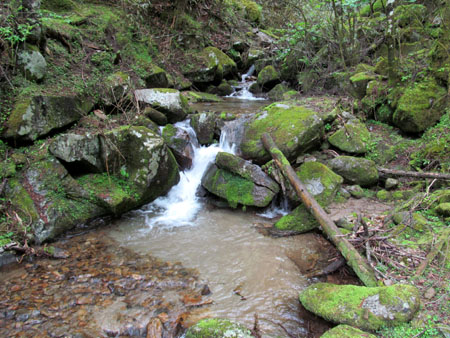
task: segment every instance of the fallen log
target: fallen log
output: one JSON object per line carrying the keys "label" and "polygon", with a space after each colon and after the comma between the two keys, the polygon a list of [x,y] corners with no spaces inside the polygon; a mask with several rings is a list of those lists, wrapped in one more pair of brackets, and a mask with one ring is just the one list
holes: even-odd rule
{"label": "fallen log", "polygon": [[374,287],[378,285],[374,271],[368,263],[342,234],[328,215],[318,203],[311,195],[298,177],[283,153],[279,150],[269,134],[265,133],[262,137],[262,141],[265,148],[271,155],[277,165],[292,185],[305,206],[321,225],[323,230],[339,250],[350,266],[364,284],[369,287]]}
{"label": "fallen log", "polygon": [[407,177],[424,178],[435,179],[446,180],[450,180],[450,174],[441,173],[425,172],[404,171],[400,170],[396,170],[379,167],[377,169],[379,173],[383,176],[398,176]]}

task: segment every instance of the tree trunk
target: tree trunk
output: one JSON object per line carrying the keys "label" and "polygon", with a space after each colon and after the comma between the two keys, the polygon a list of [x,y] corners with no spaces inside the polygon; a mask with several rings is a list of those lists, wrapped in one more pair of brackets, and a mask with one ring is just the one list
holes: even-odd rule
{"label": "tree trunk", "polygon": [[266,149],[271,155],[277,165],[288,179],[305,206],[318,221],[322,227],[323,230],[336,246],[348,263],[353,269],[365,286],[372,287],[377,286],[377,280],[373,270],[367,262],[349,242],[343,237],[341,232],[327,214],[318,203],[310,194],[304,185],[300,180],[281,151],[277,147],[269,134],[265,133],[262,137],[262,141]]}
{"label": "tree trunk", "polygon": [[426,178],[435,179],[450,180],[450,174],[441,173],[423,172],[406,171],[389,169],[380,167],[377,168],[380,174],[388,176],[401,176],[405,177]]}

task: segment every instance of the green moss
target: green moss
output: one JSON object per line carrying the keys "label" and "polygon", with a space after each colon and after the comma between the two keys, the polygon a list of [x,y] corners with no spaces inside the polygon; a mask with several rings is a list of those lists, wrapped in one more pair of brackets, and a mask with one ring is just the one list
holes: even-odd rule
{"label": "green moss", "polygon": [[[374,4],[373,3],[373,8],[374,12],[382,12],[386,5],[386,0],[376,0]],[[370,5],[366,5],[360,12],[360,15],[363,16],[368,16],[371,14],[371,10]]]}
{"label": "green moss", "polygon": [[235,338],[251,338],[253,337],[250,331],[243,326],[225,319],[220,319],[213,318],[202,320],[187,330],[186,334],[186,338],[220,338],[224,337]]}
{"label": "green moss", "polygon": [[202,92],[186,91],[188,92],[183,92],[182,95],[186,97],[188,101],[192,103],[203,102],[221,102],[224,100],[223,99],[214,94],[206,93]]}
{"label": "green moss", "polygon": [[372,334],[365,332],[351,326],[347,325],[339,325],[324,333],[321,337],[322,338],[376,338],[376,336]]}
{"label": "green moss", "polygon": [[[236,208],[238,204],[247,205],[254,205],[253,188],[254,190],[255,185],[254,183],[237,175],[231,173],[227,171],[219,169],[213,179],[217,188],[217,191],[219,195],[227,200],[231,208]],[[267,204],[270,202],[269,200]]]}
{"label": "green moss", "polygon": [[391,195],[388,191],[384,190],[381,190],[377,192],[376,196],[379,200],[383,201],[387,201],[390,200],[391,196]]}
{"label": "green moss", "polygon": [[265,67],[258,73],[257,81],[258,85],[262,87],[271,82],[279,80],[279,75],[275,68],[270,65]]}
{"label": "green moss", "polygon": [[289,230],[296,231],[302,233],[310,231],[319,227],[319,224],[312,214],[302,205],[301,205],[296,208],[289,214],[284,216],[273,225],[280,230]]}
{"label": "green moss", "polygon": [[70,11],[74,9],[75,5],[73,1],[71,0],[42,0],[41,4],[41,8],[43,9],[57,11],[55,12],[62,11]]}
{"label": "green moss", "polygon": [[328,140],[331,144],[341,150],[349,153],[362,154],[366,153],[368,145],[370,141],[370,133],[367,129],[365,125],[359,122],[349,122],[342,128],[329,137]]}
{"label": "green moss", "polygon": [[256,23],[260,23],[262,18],[262,7],[255,2],[250,0],[241,0],[245,7],[246,15],[249,20]]}

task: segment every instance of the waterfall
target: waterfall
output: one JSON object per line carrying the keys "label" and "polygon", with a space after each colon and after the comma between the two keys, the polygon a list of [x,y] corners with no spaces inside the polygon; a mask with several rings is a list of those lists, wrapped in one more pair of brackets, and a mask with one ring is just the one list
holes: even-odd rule
{"label": "waterfall", "polygon": [[249,90],[250,86],[257,81],[248,81],[247,79],[252,76],[255,70],[255,66],[253,64],[248,71],[244,74],[241,77],[241,81],[238,86],[234,87],[235,91],[235,92],[228,96],[231,97],[246,100],[266,100],[263,98],[259,97],[255,97]]}
{"label": "waterfall", "polygon": [[200,146],[197,141],[195,132],[190,126],[188,121],[184,121],[175,124],[175,127],[183,129],[189,134],[194,150],[194,157],[191,169],[181,173],[179,183],[171,189],[167,195],[160,197],[141,210],[145,217],[146,224],[151,228],[158,225],[173,227],[191,225],[202,205],[196,193],[201,181],[203,175],[209,164],[215,160],[217,153],[222,151],[234,154],[235,144],[228,139],[227,135],[233,134],[226,128],[222,131],[219,144],[215,144],[208,146]]}

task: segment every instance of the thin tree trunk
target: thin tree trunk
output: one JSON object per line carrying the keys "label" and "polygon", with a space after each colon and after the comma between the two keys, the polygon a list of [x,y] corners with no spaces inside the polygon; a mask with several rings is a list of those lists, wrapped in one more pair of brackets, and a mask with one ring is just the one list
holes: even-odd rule
{"label": "thin tree trunk", "polygon": [[321,225],[323,230],[336,246],[348,263],[353,269],[363,283],[367,286],[372,287],[377,286],[377,280],[373,270],[367,262],[351,244],[343,237],[340,231],[328,215],[311,195],[298,177],[288,161],[280,150],[279,150],[269,134],[265,133],[262,137],[262,141],[266,149],[271,155],[277,165],[288,179],[305,206]]}
{"label": "thin tree trunk", "polygon": [[377,169],[380,174],[387,176],[400,176],[407,177],[424,178],[437,179],[446,180],[450,180],[450,174],[441,173],[425,172],[404,171],[400,170],[396,170],[379,167]]}

